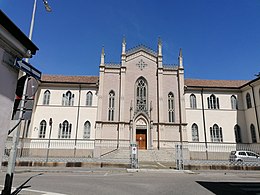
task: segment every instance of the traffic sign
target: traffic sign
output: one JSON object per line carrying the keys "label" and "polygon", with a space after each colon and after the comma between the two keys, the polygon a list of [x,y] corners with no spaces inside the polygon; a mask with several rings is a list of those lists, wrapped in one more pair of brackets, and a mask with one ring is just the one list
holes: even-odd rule
{"label": "traffic sign", "polygon": [[39,80],[41,77],[41,72],[35,68],[30,64],[24,61],[25,60],[16,59],[15,67],[16,67],[22,71],[26,72],[28,75],[33,77]]}

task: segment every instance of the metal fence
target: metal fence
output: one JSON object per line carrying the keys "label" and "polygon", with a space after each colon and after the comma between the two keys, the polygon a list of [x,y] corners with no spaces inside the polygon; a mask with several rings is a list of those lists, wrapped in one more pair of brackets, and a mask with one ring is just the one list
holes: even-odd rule
{"label": "metal fence", "polygon": [[[105,148],[105,151],[111,151],[118,147],[122,150],[129,150],[130,143],[129,140],[125,140],[103,139],[99,140],[79,139],[27,139],[20,139],[18,146],[17,159],[20,160],[43,161],[84,161],[88,161],[93,160],[94,148]],[[160,150],[157,151],[157,158],[153,161],[160,161],[161,158],[170,159],[176,162],[176,167],[182,167],[184,165],[230,165],[229,157],[231,152],[236,150],[251,151],[260,154],[260,144],[247,144],[225,143],[182,142],[182,143],[171,141],[160,141]],[[7,161],[12,144],[12,138],[7,138],[4,156],[4,161]],[[245,164],[251,166],[258,166],[258,162]],[[154,150],[157,150],[156,143],[154,140]],[[164,152],[166,149],[173,152]],[[236,164],[241,165],[241,162]],[[142,154],[146,154],[142,152]]]}
{"label": "metal fence", "polygon": [[[108,150],[112,150],[118,147],[125,148],[129,148],[129,140],[120,140],[120,141],[112,139],[95,140],[85,139],[30,139],[26,138],[24,139],[20,139],[18,144],[17,151],[17,159],[20,160],[55,161],[84,161],[88,160],[93,157],[94,147],[106,148]],[[13,138],[9,137],[6,142],[4,155],[3,159],[7,162],[12,145],[12,139]]]}
{"label": "metal fence", "polygon": [[251,151],[255,153],[260,154],[260,144],[255,144],[257,143],[251,144],[229,143],[198,143],[192,142],[194,143],[186,143],[182,145],[184,157],[183,159],[184,165],[226,165],[231,166],[235,165],[242,166],[260,166],[260,158],[255,158],[255,159],[242,162],[243,161],[231,161],[230,157],[231,151]]}

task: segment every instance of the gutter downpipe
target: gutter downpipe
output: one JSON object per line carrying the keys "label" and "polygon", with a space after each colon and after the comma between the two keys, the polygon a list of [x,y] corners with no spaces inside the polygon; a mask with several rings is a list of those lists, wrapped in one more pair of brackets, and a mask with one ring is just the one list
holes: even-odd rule
{"label": "gutter downpipe", "polygon": [[120,126],[119,128],[120,124],[120,120],[121,116],[120,118],[121,112],[121,91],[122,83],[121,85],[122,79],[121,68],[120,70],[120,77],[119,92],[119,103],[118,114],[118,118],[117,133],[117,145],[116,149],[119,149],[119,136]]}
{"label": "gutter downpipe", "polygon": [[207,139],[206,130],[205,115],[205,109],[204,105],[203,92],[204,91],[202,87],[201,92],[202,105],[202,109],[203,121],[204,135],[205,140],[206,154],[206,158],[208,161],[208,148]]}
{"label": "gutter downpipe", "polygon": [[178,95],[179,111],[179,124],[180,122],[179,126],[180,140],[181,145],[180,148],[181,146],[180,150],[181,154],[180,155],[181,161],[179,166],[180,166],[182,167],[178,167],[182,170],[184,170],[183,157],[183,141],[182,126],[182,112],[181,101],[180,86],[180,72],[179,72],[180,70],[178,69],[178,75],[177,73],[178,79]]}
{"label": "gutter downpipe", "polygon": [[78,104],[77,108],[78,106],[77,113],[76,130],[75,140],[74,149],[74,158],[76,155],[76,147],[77,141],[78,131],[79,117],[80,106],[81,94],[81,86],[79,83],[79,93]]}
{"label": "gutter downpipe", "polygon": [[258,131],[259,138],[260,140],[260,132],[259,129],[260,131],[259,126],[258,114],[256,105],[255,96],[254,90],[252,85],[250,84],[248,85],[251,87],[253,96],[254,106],[256,119]]}
{"label": "gutter downpipe", "polygon": [[160,128],[159,121],[160,121],[159,118],[160,120],[159,113],[159,108],[160,110],[159,103],[160,103],[159,96],[159,71],[157,68],[157,148],[159,151],[160,147],[160,139],[159,126]]}

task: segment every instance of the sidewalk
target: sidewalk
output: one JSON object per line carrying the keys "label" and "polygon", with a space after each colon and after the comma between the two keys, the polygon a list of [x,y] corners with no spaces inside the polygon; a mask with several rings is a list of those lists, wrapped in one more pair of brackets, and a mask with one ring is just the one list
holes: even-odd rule
{"label": "sidewalk", "polygon": [[[142,168],[135,169],[127,168],[92,168],[74,167],[16,167],[15,169],[15,173],[37,172],[43,172],[41,173],[47,172],[60,173],[58,172],[66,173],[64,172],[71,173],[98,172],[105,172],[109,171],[114,172],[127,172],[131,173],[138,172],[165,172],[163,173],[169,172],[167,173],[173,172],[171,173],[176,172],[193,173],[193,172],[189,170],[185,170],[167,169],[154,169],[148,168],[150,169]],[[7,169],[8,168],[2,168],[2,169],[0,172],[5,173]]]}
{"label": "sidewalk", "polygon": [[[72,167],[93,168],[130,168],[130,160],[128,161],[124,160],[120,161],[121,160],[105,159],[88,159],[88,161],[77,161],[77,159],[72,159],[75,161],[50,161],[50,162],[30,160],[17,160],[16,163],[16,167]],[[175,162],[167,162],[143,161],[139,162],[138,164],[139,168],[152,169],[175,169]],[[2,163],[2,168],[7,167],[7,161],[6,161]]]}

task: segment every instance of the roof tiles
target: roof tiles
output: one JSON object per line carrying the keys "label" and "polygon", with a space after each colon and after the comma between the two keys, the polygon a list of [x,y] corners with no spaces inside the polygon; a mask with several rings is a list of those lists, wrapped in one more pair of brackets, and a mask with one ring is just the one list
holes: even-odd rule
{"label": "roof tiles", "polygon": [[185,79],[185,85],[189,87],[211,87],[228,88],[238,88],[250,81],[242,80],[209,80],[191,79]]}
{"label": "roof tiles", "polygon": [[[238,88],[245,84],[249,82],[250,81],[244,80],[211,80],[191,79],[185,79],[185,85],[189,87],[210,87],[217,88],[215,87],[224,88]],[[75,76],[55,75],[42,75],[41,81],[51,83],[49,82],[58,83],[84,83],[89,84],[98,83],[99,77],[100,76]]]}
{"label": "roof tiles", "polygon": [[43,82],[64,83],[83,83],[90,84],[97,83],[99,79],[99,77],[97,76],[74,76],[56,75],[42,75],[41,80]]}

